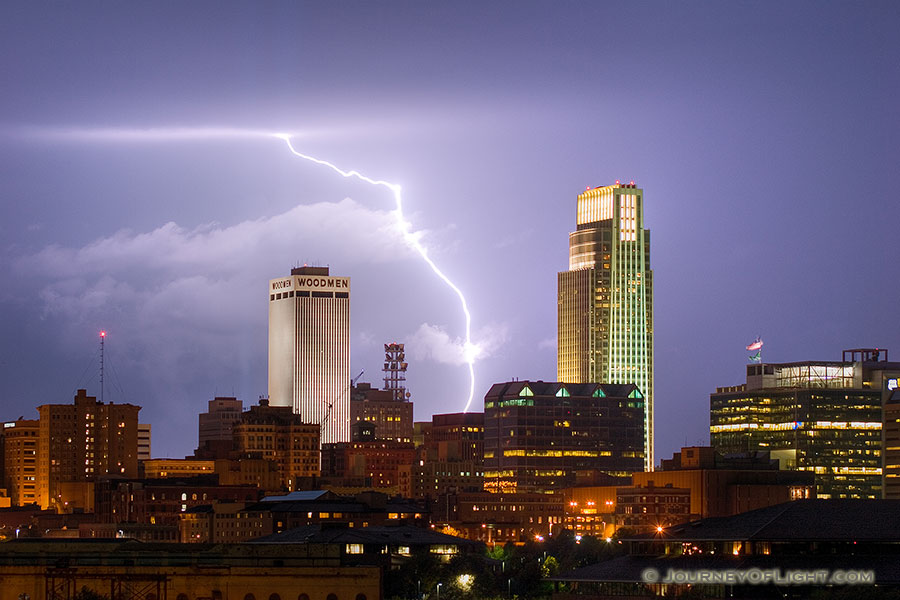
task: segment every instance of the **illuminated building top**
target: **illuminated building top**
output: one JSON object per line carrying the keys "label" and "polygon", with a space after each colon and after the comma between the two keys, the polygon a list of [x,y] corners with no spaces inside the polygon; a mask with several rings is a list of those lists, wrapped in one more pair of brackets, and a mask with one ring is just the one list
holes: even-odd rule
{"label": "illuminated building top", "polygon": [[270,280],[268,288],[269,303],[268,384],[270,406],[289,406],[307,423],[321,426],[321,443],[349,441],[350,409],[349,387],[350,317],[350,277],[331,277],[328,267],[304,267],[293,268],[290,276]]}
{"label": "illuminated building top", "polygon": [[558,274],[558,347],[557,380],[567,382],[635,383],[646,398],[645,466],[649,469],[653,463],[653,294],[650,264],[650,232],[643,227],[643,191],[632,182],[623,184],[618,181],[613,185],[589,188],[577,196],[577,229],[569,235],[569,270]]}

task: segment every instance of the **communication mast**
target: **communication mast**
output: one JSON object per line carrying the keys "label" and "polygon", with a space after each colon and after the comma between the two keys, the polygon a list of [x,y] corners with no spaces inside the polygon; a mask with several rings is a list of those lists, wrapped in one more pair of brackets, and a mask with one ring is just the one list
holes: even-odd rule
{"label": "communication mast", "polygon": [[101,405],[104,401],[104,346],[105,338],[107,334],[105,330],[101,330],[99,333],[100,341],[100,385],[101,397],[100,399]]}
{"label": "communication mast", "polygon": [[405,360],[405,355],[404,344],[390,343],[392,344],[384,344],[385,358],[384,366],[383,370],[384,374],[384,390],[391,392],[394,401],[405,401],[410,397],[405,385],[406,379],[406,373],[408,364]]}

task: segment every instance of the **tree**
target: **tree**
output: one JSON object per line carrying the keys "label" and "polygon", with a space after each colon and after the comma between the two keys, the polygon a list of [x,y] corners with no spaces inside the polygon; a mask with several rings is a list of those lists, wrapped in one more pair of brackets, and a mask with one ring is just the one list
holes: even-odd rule
{"label": "tree", "polygon": [[80,591],[79,591],[73,596],[73,600],[109,600],[109,596],[99,593],[85,586],[83,586]]}

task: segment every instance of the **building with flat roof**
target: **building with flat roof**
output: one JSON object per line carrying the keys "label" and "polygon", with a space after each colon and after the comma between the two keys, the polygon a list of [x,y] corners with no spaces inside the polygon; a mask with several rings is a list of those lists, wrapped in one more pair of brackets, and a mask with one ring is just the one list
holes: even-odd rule
{"label": "building with flat roof", "polygon": [[318,424],[321,428],[321,443],[346,442],[350,440],[350,278],[329,276],[329,267],[305,267],[292,268],[290,276],[269,280],[268,385],[270,406],[290,406],[305,422]]}
{"label": "building with flat roof", "polygon": [[671,485],[690,490],[690,514],[700,518],[727,516],[793,500],[816,498],[816,489],[813,472],[779,470],[779,461],[771,459],[769,452],[759,452],[730,455],[721,455],[710,447],[685,447],[668,459],[661,461],[661,467],[652,472],[633,473],[632,480],[637,485]]}
{"label": "building with flat roof", "polygon": [[371,423],[375,426],[375,438],[400,442],[413,443],[413,403],[405,398],[398,399],[395,391],[387,389],[380,390],[372,388],[371,384],[362,382],[350,388],[350,412],[351,424],[364,421]]}
{"label": "building with flat roof", "polygon": [[39,449],[39,420],[20,420],[4,423],[2,435],[3,454],[4,458],[2,487],[6,489],[12,505],[22,506],[37,503],[39,499],[37,480],[38,475]]}
{"label": "building with flat roof", "polygon": [[645,471],[653,468],[653,287],[650,263],[650,232],[643,224],[643,190],[631,183],[621,184],[617,181],[614,185],[590,188],[577,196],[577,230],[569,234],[569,268],[558,274],[558,344],[557,377],[559,381],[577,383],[602,382],[637,385],[644,399],[644,458]]}
{"label": "building with flat roof", "polygon": [[38,407],[39,416],[38,487],[40,505],[45,508],[52,507],[65,513],[76,508],[90,509],[92,493],[88,489],[93,482],[104,476],[138,477],[138,418],[141,407],[130,404],[101,403],[81,389],[76,392],[73,404],[46,404]]}
{"label": "building with flat roof", "polygon": [[483,475],[484,465],[484,413],[462,413],[434,414],[428,427],[422,428],[422,441],[418,449],[417,459],[408,466],[410,488],[400,492],[417,499],[435,498],[448,493],[482,491],[484,483]]}
{"label": "building with flat roof", "polygon": [[560,489],[574,484],[580,472],[597,471],[615,477],[627,476],[644,468],[644,406],[642,394],[635,384],[566,383],[535,381],[512,381],[493,385],[484,398],[484,489],[495,493],[536,492]]}
{"label": "building with flat roof", "polygon": [[761,451],[769,452],[771,458],[779,460],[782,468],[814,472],[817,498],[881,498],[883,493],[883,459],[889,464],[896,464],[900,458],[900,443],[884,457],[883,425],[883,407],[890,395],[889,386],[900,373],[900,363],[887,362],[887,350],[856,349],[845,351],[842,361],[814,361],[783,363],[756,363],[747,365],[746,384],[718,388],[710,397],[710,445],[722,454]]}
{"label": "building with flat roof", "polygon": [[208,412],[198,414],[198,447],[203,448],[210,442],[226,441],[231,443],[233,426],[240,421],[243,405],[242,401],[234,397],[216,397],[208,401]]}
{"label": "building with flat roof", "polygon": [[483,492],[449,493],[441,495],[432,506],[431,519],[434,528],[448,532],[455,531],[459,536],[493,545],[511,543],[521,544],[541,540],[564,529],[564,497],[558,493],[530,493],[520,492],[508,494]]}
{"label": "building with flat roof", "polygon": [[233,457],[240,459],[262,459],[275,462],[281,479],[281,485],[288,490],[298,489],[299,481],[318,476],[320,472],[320,428],[318,424],[304,422],[304,418],[286,406],[271,406],[266,398],[262,398],[257,405],[242,413],[240,422],[234,425],[232,430],[234,449]]}

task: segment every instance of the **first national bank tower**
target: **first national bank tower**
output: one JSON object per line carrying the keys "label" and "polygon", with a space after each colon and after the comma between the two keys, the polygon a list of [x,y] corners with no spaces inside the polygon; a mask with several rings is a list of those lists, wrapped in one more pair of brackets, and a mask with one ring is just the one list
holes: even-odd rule
{"label": "first national bank tower", "polygon": [[269,405],[274,406],[290,406],[307,423],[321,424],[321,443],[350,441],[349,393],[350,369],[350,277],[330,277],[328,267],[304,267],[291,269],[291,276],[269,280],[268,375]]}

